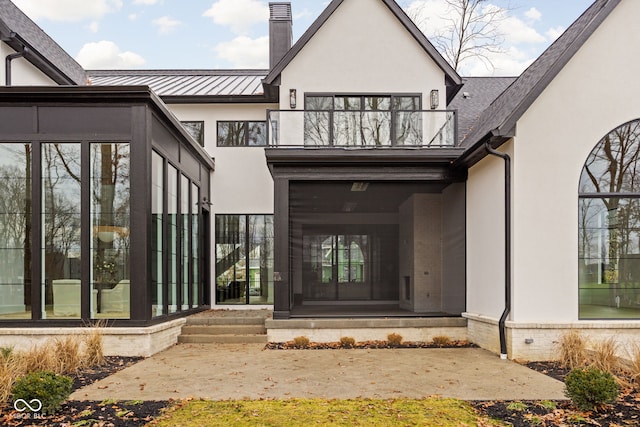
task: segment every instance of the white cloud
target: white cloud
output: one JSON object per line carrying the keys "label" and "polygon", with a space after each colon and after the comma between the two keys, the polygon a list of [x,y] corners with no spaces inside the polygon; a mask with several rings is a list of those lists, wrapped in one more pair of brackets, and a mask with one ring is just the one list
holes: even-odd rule
{"label": "white cloud", "polygon": [[75,59],[86,69],[125,69],[141,67],[145,64],[144,58],[137,54],[128,51],[122,52],[118,46],[113,41],[100,41],[98,42],[86,43],[77,54]]}
{"label": "white cloud", "polygon": [[153,5],[157,4],[159,0],[134,0],[134,4],[139,5]]}
{"label": "white cloud", "polygon": [[491,64],[490,65],[477,58],[472,58],[466,63],[461,71],[461,75],[478,76],[519,76],[534,60],[515,47],[510,47],[507,52],[501,54],[499,53],[489,54],[488,58]]}
{"label": "white cloud", "polygon": [[160,34],[168,34],[172,32],[177,27],[181,25],[181,21],[176,20],[168,16],[164,16],[154,20],[151,22],[157,27]]}
{"label": "white cloud", "polygon": [[96,33],[100,30],[99,29],[100,26],[98,21],[92,21],[87,27],[91,33]]}
{"label": "white cloud", "polygon": [[[538,32],[532,24],[542,18],[542,14],[533,7],[523,14],[529,22],[514,15],[512,11],[497,6],[491,3],[484,3],[482,12],[497,12],[495,23],[497,31],[500,35],[502,52],[492,53],[485,53],[490,64],[486,60],[471,57],[463,62],[460,72],[463,75],[475,75],[479,76],[494,75],[519,75],[535,58],[538,46],[547,42],[548,38]],[[452,26],[451,11],[446,0],[412,0],[406,8],[408,14],[417,24],[429,39],[439,34],[446,34]]]}
{"label": "white cloud", "polygon": [[228,42],[222,42],[216,45],[214,49],[220,58],[226,60],[231,63],[234,68],[268,68],[269,58],[269,38],[265,36],[256,39],[252,39],[246,36],[240,36]]}
{"label": "white cloud", "polygon": [[75,22],[90,19],[94,20],[99,19],[108,13],[117,11],[121,9],[123,5],[122,0],[59,0],[53,1],[31,0],[13,0],[16,5],[32,19],[36,20],[43,19],[54,21]]}
{"label": "white cloud", "polygon": [[219,0],[211,5],[211,7],[203,13],[203,16],[212,18],[214,23],[219,25],[228,26],[235,34],[247,34],[254,24],[267,22],[269,15],[269,10],[267,6],[264,2],[256,0]]}
{"label": "white cloud", "polygon": [[549,41],[554,41],[563,34],[566,29],[562,26],[560,26],[553,28],[553,27],[548,29],[546,33],[545,33]]}
{"label": "white cloud", "polygon": [[128,15],[128,19],[131,21],[136,21],[138,19],[138,15],[134,13]]}
{"label": "white cloud", "polygon": [[534,28],[528,25],[520,19],[514,16],[508,16],[498,23],[498,31],[504,35],[504,38],[507,45],[520,44],[530,44],[545,43],[546,38],[535,30]]}
{"label": "white cloud", "polygon": [[534,7],[532,7],[532,8],[525,12],[525,16],[531,20],[534,21],[538,21],[541,19],[542,15],[540,11],[539,11]]}

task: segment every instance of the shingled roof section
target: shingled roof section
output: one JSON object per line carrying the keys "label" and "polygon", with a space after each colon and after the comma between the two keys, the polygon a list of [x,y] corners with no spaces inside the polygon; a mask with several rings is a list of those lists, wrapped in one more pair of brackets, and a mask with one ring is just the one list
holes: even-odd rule
{"label": "shingled roof section", "polygon": [[32,52],[24,57],[59,84],[65,84],[86,85],[86,73],[82,67],[36,24],[9,0],[0,0],[0,38],[15,50],[20,49],[23,45]]}
{"label": "shingled roof section", "polygon": [[488,106],[516,80],[516,77],[465,77],[463,80],[463,85],[447,108],[453,110],[457,110],[458,129],[459,143],[465,138],[480,115]]}
{"label": "shingled roof section", "polygon": [[475,157],[474,152],[491,137],[499,137],[508,138],[514,136],[515,124],[548,85],[618,4],[621,0],[596,0],[553,44],[481,114],[477,121],[462,142],[462,146],[468,148],[461,160],[466,163],[469,158]]}

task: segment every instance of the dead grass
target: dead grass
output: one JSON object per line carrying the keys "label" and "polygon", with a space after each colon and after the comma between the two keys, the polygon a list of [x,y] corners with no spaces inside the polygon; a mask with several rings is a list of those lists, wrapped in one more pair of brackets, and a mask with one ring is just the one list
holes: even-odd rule
{"label": "dead grass", "polygon": [[12,354],[0,358],[0,402],[6,402],[9,398],[11,394],[11,390],[16,380],[23,372],[23,366],[20,360],[12,353]]}
{"label": "dead grass", "polygon": [[83,355],[80,348],[82,341],[78,336],[68,336],[63,338],[58,338],[53,341],[53,346],[54,356],[56,359],[56,370],[51,369],[58,374],[71,374],[75,373],[85,365]]}
{"label": "dead grass", "polygon": [[636,342],[628,351],[628,358],[627,369],[636,389],[640,389],[640,344]]}
{"label": "dead grass", "polygon": [[559,344],[560,360],[559,360],[563,368],[572,369],[584,366],[587,361],[586,343],[581,334],[575,330],[571,330],[562,334]]}
{"label": "dead grass", "polygon": [[403,338],[400,334],[394,333],[390,333],[392,334],[388,334],[387,339],[389,345],[393,346],[397,346],[401,344],[403,340]]}
{"label": "dead grass", "polygon": [[448,345],[451,343],[451,339],[447,336],[434,336],[432,340],[434,344],[440,347],[443,347]]}
{"label": "dead grass", "polygon": [[340,346],[343,348],[352,348],[355,346],[356,342],[355,338],[351,337],[341,337],[340,340]]}
{"label": "dead grass", "polygon": [[293,343],[295,348],[301,349],[305,349],[309,347],[310,341],[308,337],[304,336],[299,336],[294,338]]}
{"label": "dead grass", "polygon": [[16,358],[20,359],[23,365],[23,372],[44,371],[52,371],[56,373],[61,373],[54,350],[53,344],[49,341],[41,345],[32,347],[29,351],[16,353]]}
{"label": "dead grass", "polygon": [[616,354],[618,344],[614,338],[610,337],[608,339],[596,342],[593,348],[593,351],[591,355],[590,366],[594,367],[603,371],[605,371],[615,375],[620,371],[620,361]]}
{"label": "dead grass", "polygon": [[325,426],[345,426],[364,425],[373,427],[402,426],[439,426],[448,427],[479,426],[492,427],[506,425],[501,422],[477,415],[469,403],[453,399],[429,398],[425,399],[399,399],[381,400],[367,399],[333,400],[315,399],[216,401],[192,400],[180,402],[160,418],[150,423],[151,426],[166,427],[179,425],[184,427],[195,426],[223,426],[228,427],[254,425],[277,426],[285,427],[318,425]]}
{"label": "dead grass", "polygon": [[85,336],[84,343],[85,347],[84,352],[84,362],[85,366],[102,366],[105,362],[103,340],[103,334],[102,329],[108,326],[106,320],[99,320],[89,326],[92,328],[88,335]]}

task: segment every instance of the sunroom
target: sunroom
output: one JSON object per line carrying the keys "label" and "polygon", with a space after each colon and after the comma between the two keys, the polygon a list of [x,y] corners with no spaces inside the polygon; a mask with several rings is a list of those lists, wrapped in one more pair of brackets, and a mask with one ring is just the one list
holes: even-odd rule
{"label": "sunroom", "polygon": [[207,301],[208,243],[209,180],[214,163],[152,92],[146,87],[9,87],[0,90],[0,326],[79,326],[102,318],[117,326],[142,326],[161,322],[196,311]]}

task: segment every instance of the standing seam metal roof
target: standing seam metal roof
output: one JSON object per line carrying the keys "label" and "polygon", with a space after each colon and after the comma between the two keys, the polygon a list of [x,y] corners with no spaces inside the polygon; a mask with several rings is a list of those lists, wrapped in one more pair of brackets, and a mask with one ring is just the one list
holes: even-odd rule
{"label": "standing seam metal roof", "polygon": [[267,74],[269,70],[93,70],[88,72],[92,85],[101,86],[128,86],[145,85],[150,87],[160,96],[264,96],[262,81]]}

